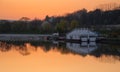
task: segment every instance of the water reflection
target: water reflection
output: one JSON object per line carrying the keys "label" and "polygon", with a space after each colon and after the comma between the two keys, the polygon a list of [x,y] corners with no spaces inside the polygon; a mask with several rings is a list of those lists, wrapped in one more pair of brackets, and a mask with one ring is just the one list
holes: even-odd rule
{"label": "water reflection", "polygon": [[97,48],[96,42],[89,42],[91,43],[84,42],[80,43],[82,44],[76,43],[66,43],[66,48],[67,48],[74,52],[79,54],[84,55],[88,54],[96,50]]}
{"label": "water reflection", "polygon": [[25,56],[31,54],[31,51],[35,51],[33,52],[37,51],[38,48],[42,49],[44,52],[48,52],[52,50],[55,51],[60,52],[62,54],[68,54],[79,55],[84,57],[88,55],[93,56],[97,58],[104,57],[104,56],[107,57],[113,58],[120,61],[120,45],[116,45],[102,44],[96,44],[95,42],[85,43],[87,42],[77,43],[71,43],[55,42],[32,42],[28,43],[24,42],[0,42],[0,51],[3,52],[7,52],[14,49],[15,50],[19,52],[20,54]]}
{"label": "water reflection", "polygon": [[73,43],[55,42],[0,42],[0,69],[1,67],[0,72],[115,72],[120,72],[119,65],[120,67],[120,45],[98,44],[91,42],[93,43]]}

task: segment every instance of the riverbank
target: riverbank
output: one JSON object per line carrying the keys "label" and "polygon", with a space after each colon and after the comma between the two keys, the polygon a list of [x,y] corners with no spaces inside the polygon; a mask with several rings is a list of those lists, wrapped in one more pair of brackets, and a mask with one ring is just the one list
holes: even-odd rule
{"label": "riverbank", "polygon": [[[55,38],[55,37],[51,35],[47,35],[46,33],[46,35],[36,34],[0,34],[0,41],[6,41],[10,42],[21,41],[27,42],[36,41],[61,41],[75,43],[79,43],[83,41],[80,40],[72,40],[68,39],[70,40],[61,37]],[[97,42],[100,43],[98,42],[103,43],[109,43],[120,44],[120,38],[97,38],[95,42]]]}

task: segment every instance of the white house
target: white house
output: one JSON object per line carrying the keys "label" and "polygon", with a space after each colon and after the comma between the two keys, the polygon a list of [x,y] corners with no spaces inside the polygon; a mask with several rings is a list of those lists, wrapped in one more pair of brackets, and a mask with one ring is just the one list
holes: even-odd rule
{"label": "white house", "polygon": [[66,39],[71,40],[75,40],[88,41],[88,40],[91,41],[96,41],[96,36],[97,38],[98,34],[90,30],[85,28],[80,28],[82,29],[75,29],[72,31],[66,34]]}

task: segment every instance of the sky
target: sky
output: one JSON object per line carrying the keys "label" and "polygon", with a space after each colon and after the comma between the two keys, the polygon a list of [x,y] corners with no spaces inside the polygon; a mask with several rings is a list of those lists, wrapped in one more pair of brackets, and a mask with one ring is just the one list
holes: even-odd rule
{"label": "sky", "polygon": [[85,8],[88,10],[92,10],[96,8],[98,5],[103,4],[111,3],[115,2],[116,3],[120,3],[120,0],[0,0],[0,19],[20,19],[22,17],[28,17],[32,19],[37,18],[44,19],[44,18],[46,15],[53,16],[65,15],[65,14],[74,12],[75,11]]}

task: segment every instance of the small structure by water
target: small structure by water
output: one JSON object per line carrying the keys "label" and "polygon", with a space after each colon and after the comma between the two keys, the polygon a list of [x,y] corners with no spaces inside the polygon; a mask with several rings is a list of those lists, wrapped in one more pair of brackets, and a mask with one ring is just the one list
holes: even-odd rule
{"label": "small structure by water", "polygon": [[97,33],[85,28],[80,28],[82,29],[75,29],[72,31],[66,34],[66,39],[69,40],[74,40],[87,41],[96,41],[96,37],[99,35]]}

